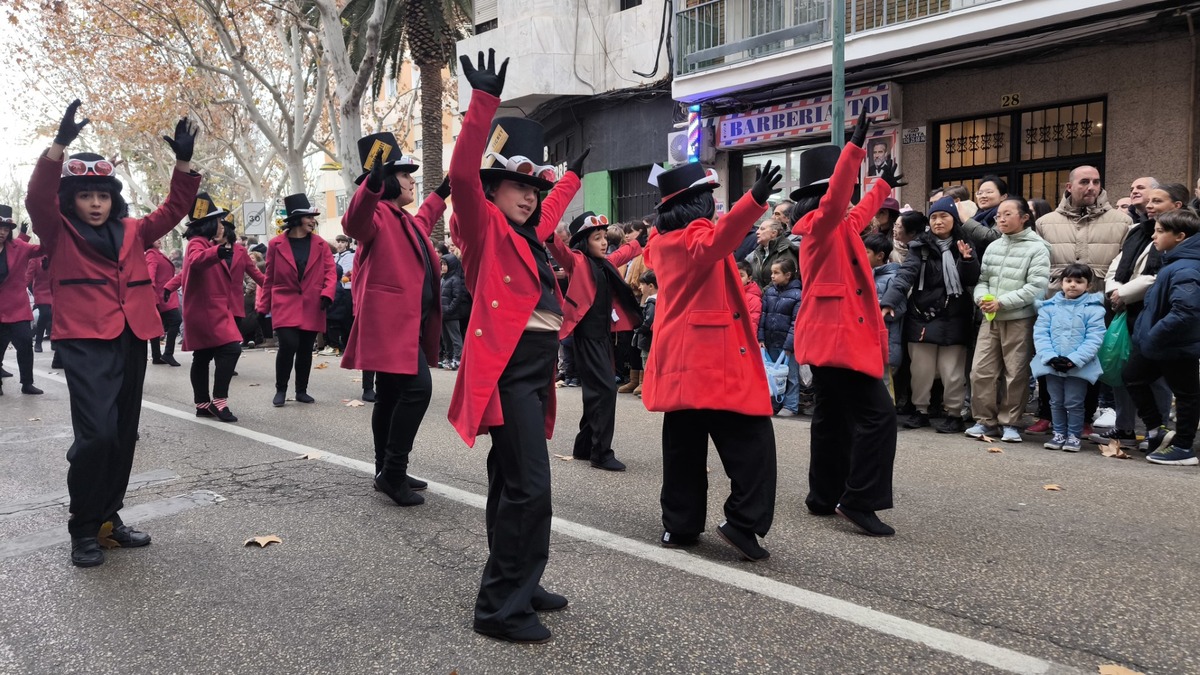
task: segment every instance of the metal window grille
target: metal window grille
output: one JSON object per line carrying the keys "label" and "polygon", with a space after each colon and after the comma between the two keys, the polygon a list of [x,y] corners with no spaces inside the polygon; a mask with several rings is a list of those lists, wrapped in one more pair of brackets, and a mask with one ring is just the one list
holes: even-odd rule
{"label": "metal window grille", "polygon": [[615,208],[615,222],[627,222],[640,221],[642,217],[653,212],[659,200],[658,190],[647,182],[651,167],[647,165],[642,167],[613,171],[611,175]]}

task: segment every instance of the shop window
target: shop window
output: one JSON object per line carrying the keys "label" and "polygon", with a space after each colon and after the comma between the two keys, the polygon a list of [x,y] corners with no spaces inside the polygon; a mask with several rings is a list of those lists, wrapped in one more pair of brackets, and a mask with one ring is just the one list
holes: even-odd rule
{"label": "shop window", "polygon": [[1059,157],[1095,154],[1104,152],[1104,136],[1103,132],[1104,102],[1091,102],[1029,111],[1021,114],[1021,159],[1025,161]]}
{"label": "shop window", "polygon": [[658,189],[648,182],[651,166],[645,166],[613,171],[611,176],[615,208],[614,221],[620,223],[640,221],[643,216],[653,213],[659,199]]}
{"label": "shop window", "polygon": [[945,169],[993,165],[1010,162],[1011,152],[1011,120],[1009,116],[996,116],[946,123],[939,126],[939,136],[942,140],[939,167]]}

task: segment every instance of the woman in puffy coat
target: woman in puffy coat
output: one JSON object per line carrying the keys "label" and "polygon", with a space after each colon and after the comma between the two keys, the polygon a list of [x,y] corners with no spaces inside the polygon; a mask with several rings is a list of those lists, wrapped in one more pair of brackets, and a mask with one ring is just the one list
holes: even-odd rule
{"label": "woman in puffy coat", "polygon": [[908,342],[911,361],[912,402],[918,411],[903,422],[906,428],[930,427],[927,411],[935,376],[942,380],[947,418],[936,428],[939,433],[962,433],[966,429],[961,415],[966,389],[967,348],[973,336],[974,304],[968,290],[978,282],[980,267],[974,248],[967,242],[953,198],[943,197],[929,209],[929,229],[909,244],[909,253],[894,282],[880,304],[885,317],[893,315],[896,307],[908,295],[908,311],[905,323],[904,338]]}

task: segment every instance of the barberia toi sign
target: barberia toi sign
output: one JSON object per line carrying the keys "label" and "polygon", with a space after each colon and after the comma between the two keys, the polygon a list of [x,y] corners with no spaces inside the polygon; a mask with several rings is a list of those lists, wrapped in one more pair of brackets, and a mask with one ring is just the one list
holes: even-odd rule
{"label": "barberia toi sign", "polygon": [[[717,147],[728,148],[776,141],[781,139],[800,138],[830,134],[832,111],[832,96],[827,94],[822,96],[807,98],[745,112],[722,116],[717,119]],[[872,122],[884,121],[893,119],[895,85],[890,82],[847,90],[845,94],[845,119],[847,128],[851,128],[865,105]]]}

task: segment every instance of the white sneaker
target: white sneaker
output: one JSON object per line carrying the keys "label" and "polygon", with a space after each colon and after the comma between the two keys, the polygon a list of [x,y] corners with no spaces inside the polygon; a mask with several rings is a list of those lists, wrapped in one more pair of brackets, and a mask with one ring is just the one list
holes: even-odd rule
{"label": "white sneaker", "polygon": [[324,356],[331,356],[335,354],[335,349],[332,347],[327,347],[318,352],[319,355]]}
{"label": "white sneaker", "polygon": [[1003,442],[1014,443],[1021,443],[1023,440],[1015,426],[1005,426],[1003,429],[1003,434],[1001,439]]}
{"label": "white sneaker", "polygon": [[1093,422],[1094,427],[1104,428],[1108,429],[1116,426],[1116,411],[1112,408],[1102,408],[1097,411],[1097,414]]}

